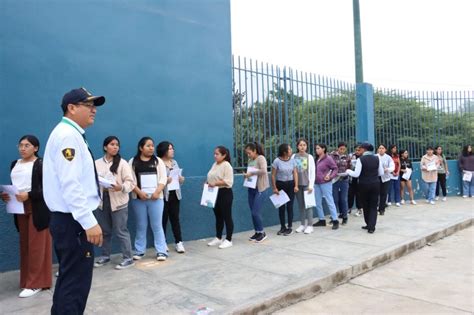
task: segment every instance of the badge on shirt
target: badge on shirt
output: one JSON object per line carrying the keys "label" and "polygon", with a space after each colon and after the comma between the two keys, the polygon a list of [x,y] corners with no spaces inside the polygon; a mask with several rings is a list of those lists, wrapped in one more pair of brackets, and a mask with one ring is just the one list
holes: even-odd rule
{"label": "badge on shirt", "polygon": [[63,150],[62,149],[62,153],[66,160],[71,161],[74,159],[75,155],[75,149],[71,148],[67,148]]}

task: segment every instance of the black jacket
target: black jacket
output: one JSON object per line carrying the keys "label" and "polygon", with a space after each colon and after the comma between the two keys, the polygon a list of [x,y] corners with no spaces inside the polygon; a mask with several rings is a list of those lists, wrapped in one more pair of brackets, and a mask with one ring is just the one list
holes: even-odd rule
{"label": "black jacket", "polygon": [[[32,204],[32,209],[33,223],[37,230],[40,231],[45,229],[49,227],[50,216],[50,212],[45,202],[43,197],[42,180],[42,158],[37,158],[33,165],[32,176],[32,181],[31,190],[28,194]],[[17,215],[14,215],[15,225],[18,231]],[[11,170],[16,166],[17,160],[14,160],[11,165]]]}

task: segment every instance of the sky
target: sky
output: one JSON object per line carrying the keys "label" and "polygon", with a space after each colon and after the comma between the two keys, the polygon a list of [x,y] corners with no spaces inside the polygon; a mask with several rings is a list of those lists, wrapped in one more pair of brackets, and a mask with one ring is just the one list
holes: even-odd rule
{"label": "sky", "polygon": [[[474,0],[360,0],[364,81],[379,87],[408,90],[467,90],[474,91]],[[231,0],[232,51],[235,56],[246,57],[281,66],[288,66],[294,69],[327,76],[349,82],[355,82],[352,0]]]}

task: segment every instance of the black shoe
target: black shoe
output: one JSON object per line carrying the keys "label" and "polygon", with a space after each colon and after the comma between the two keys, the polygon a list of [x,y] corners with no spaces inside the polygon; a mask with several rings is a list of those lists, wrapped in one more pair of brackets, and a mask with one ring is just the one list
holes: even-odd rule
{"label": "black shoe", "polygon": [[385,212],[386,211],[381,211],[380,210],[379,215],[383,216]]}
{"label": "black shoe", "polygon": [[333,220],[333,224],[332,229],[335,230],[339,228],[339,221],[337,220]]}
{"label": "black shoe", "polygon": [[258,234],[255,241],[257,242],[255,243],[259,243],[264,241],[267,237],[265,232],[261,233],[258,233]]}
{"label": "black shoe", "polygon": [[287,228],[283,234],[284,236],[288,236],[292,234],[293,234],[293,230],[290,228],[288,228],[288,230]]}
{"label": "black shoe", "polygon": [[255,233],[254,235],[249,238],[249,241],[255,241],[257,238],[259,233]]}
{"label": "black shoe", "polygon": [[342,219],[343,217],[343,215],[341,214],[339,214],[338,218]]}
{"label": "black shoe", "polygon": [[375,231],[375,229],[370,229],[369,228],[368,233],[373,234]]}
{"label": "black shoe", "polygon": [[286,227],[282,227],[280,230],[280,231],[277,232],[277,235],[283,235],[286,230]]}
{"label": "black shoe", "polygon": [[322,226],[326,226],[326,220],[320,220],[312,225],[315,227]]}
{"label": "black shoe", "polygon": [[368,226],[362,226],[361,228],[365,230],[368,230]]}
{"label": "black shoe", "polygon": [[346,225],[348,221],[348,220],[347,216],[346,218],[343,218],[342,223],[342,225]]}

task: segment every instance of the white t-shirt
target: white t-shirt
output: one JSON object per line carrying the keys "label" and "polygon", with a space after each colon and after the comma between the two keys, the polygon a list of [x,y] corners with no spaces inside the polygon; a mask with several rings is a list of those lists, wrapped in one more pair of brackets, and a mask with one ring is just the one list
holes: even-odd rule
{"label": "white t-shirt", "polygon": [[32,173],[33,169],[34,161],[28,162],[23,162],[19,159],[11,172],[11,180],[13,185],[21,192],[30,192],[31,190]]}

